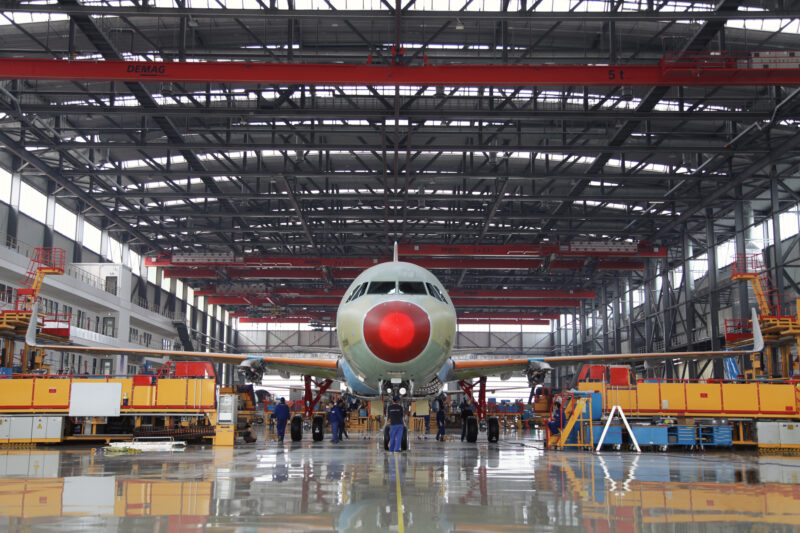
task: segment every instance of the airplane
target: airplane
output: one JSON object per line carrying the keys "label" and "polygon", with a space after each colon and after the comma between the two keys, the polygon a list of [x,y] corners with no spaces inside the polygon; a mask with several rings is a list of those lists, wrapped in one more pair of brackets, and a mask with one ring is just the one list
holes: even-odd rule
{"label": "airplane", "polygon": [[[399,261],[395,243],[393,260],[375,265],[362,272],[347,289],[338,308],[336,323],[340,353],[331,358],[304,358],[163,350],[92,347],[68,345],[37,345],[35,322],[32,318],[26,337],[27,346],[48,350],[92,354],[122,354],[192,358],[238,364],[242,375],[251,383],[260,383],[265,372],[274,372],[288,379],[290,374],[302,374],[305,382],[305,418],[310,419],[317,403],[334,381],[343,382],[352,395],[366,399],[400,396],[404,399],[430,398],[438,394],[448,382],[459,382],[463,390],[472,397],[476,378],[480,396],[476,402],[479,419],[484,417],[486,376],[499,376],[506,379],[516,372],[525,373],[532,388],[542,383],[554,366],[572,366],[584,363],[625,363],[648,360],[721,358],[763,351],[763,342],[755,310],[753,314],[753,349],[632,354],[614,354],[513,358],[486,357],[467,360],[453,360],[457,313],[445,288],[433,273],[415,264]],[[290,425],[292,440],[302,440],[303,417],[295,414]],[[312,421],[313,440],[323,440],[324,418],[318,414]],[[495,443],[499,437],[499,421],[489,418],[487,425],[488,440]],[[467,431],[468,442],[477,441],[478,422],[469,420]],[[312,380],[318,387],[316,396],[311,392]],[[32,316],[38,316],[35,305]]]}

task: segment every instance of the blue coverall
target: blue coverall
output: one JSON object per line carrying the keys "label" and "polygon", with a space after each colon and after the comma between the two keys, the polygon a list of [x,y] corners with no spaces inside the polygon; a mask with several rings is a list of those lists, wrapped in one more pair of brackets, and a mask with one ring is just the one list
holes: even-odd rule
{"label": "blue coverall", "polygon": [[437,429],[436,440],[443,440],[445,433],[445,413],[443,409],[440,409],[436,414]]}
{"label": "blue coverall", "polygon": [[390,440],[389,441],[389,451],[394,452],[400,452],[402,447],[402,437],[404,428],[403,417],[403,410],[402,406],[396,403],[391,403],[387,409],[387,417],[389,421]]}
{"label": "blue coverall", "polygon": [[334,405],[331,409],[328,415],[328,419],[331,424],[332,442],[336,443],[340,441],[339,434],[339,427],[344,421],[341,411],[338,407]]}
{"label": "blue coverall", "polygon": [[290,412],[288,406],[284,403],[279,403],[275,408],[274,415],[273,415],[276,421],[276,427],[278,435],[278,440],[282,442],[284,440],[285,430],[286,425],[290,417]]}
{"label": "blue coverall", "polygon": [[556,410],[552,420],[548,422],[548,426],[551,435],[559,435],[563,427],[563,412],[560,405]]}

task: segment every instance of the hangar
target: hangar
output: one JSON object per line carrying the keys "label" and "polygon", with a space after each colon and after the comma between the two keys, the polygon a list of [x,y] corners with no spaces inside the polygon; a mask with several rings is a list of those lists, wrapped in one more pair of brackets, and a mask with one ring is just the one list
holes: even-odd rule
{"label": "hangar", "polygon": [[[792,529],[800,522],[780,501],[796,498],[798,466],[793,458],[763,457],[800,449],[798,371],[800,97],[799,12],[791,2],[724,0],[714,4],[688,1],[506,0],[303,0],[14,0],[4,3],[0,26],[0,255],[2,365],[0,408],[0,512],[12,530],[46,528],[153,529],[264,527],[281,531],[397,528],[424,531],[554,528],[664,530],[767,524]],[[406,452],[390,456],[381,447],[382,409],[367,397],[400,395],[408,410]],[[321,403],[348,393],[361,398],[350,414],[351,440],[331,445]],[[297,442],[278,444],[268,410],[276,397],[284,395],[308,427]],[[441,388],[448,392],[455,440],[428,439],[421,414]],[[183,451],[147,451],[128,457],[90,451],[99,441],[198,440]],[[340,311],[401,294],[407,308],[392,308],[367,325],[372,308],[347,321]],[[458,441],[458,406],[473,399],[478,443]],[[434,372],[403,375],[398,365],[429,354],[433,342],[442,358]],[[630,453],[627,445],[676,450],[668,456]],[[365,275],[393,262],[408,264],[386,278]],[[537,430],[554,417],[560,400],[560,431]],[[242,388],[246,376],[273,396]],[[615,408],[624,411],[633,427],[615,422]],[[409,351],[421,334],[430,344]],[[230,397],[240,413],[225,412]],[[248,430],[257,443],[240,443]]]}

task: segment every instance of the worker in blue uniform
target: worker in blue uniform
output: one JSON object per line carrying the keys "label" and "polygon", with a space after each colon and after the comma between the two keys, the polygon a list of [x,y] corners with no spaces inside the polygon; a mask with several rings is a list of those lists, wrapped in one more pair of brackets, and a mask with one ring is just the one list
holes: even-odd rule
{"label": "worker in blue uniform", "polygon": [[436,440],[444,441],[445,429],[445,407],[446,403],[445,401],[446,395],[443,393],[434,400],[434,411],[436,414],[437,429]]}
{"label": "worker in blue uniform", "polygon": [[563,427],[563,412],[560,401],[556,400],[554,403],[554,411],[552,419],[547,423],[551,435],[559,435]]}
{"label": "worker in blue uniform", "polygon": [[343,424],[343,416],[337,404],[332,402],[332,406],[330,410],[328,415],[328,419],[331,425],[332,438],[332,442],[336,443],[340,442],[340,425]]}
{"label": "worker in blue uniform", "polygon": [[462,426],[461,441],[465,440],[467,429],[467,422],[470,417],[475,416],[468,402],[464,401],[461,405],[461,410],[460,414],[462,421]]}
{"label": "worker in blue uniform", "polygon": [[387,409],[387,416],[390,426],[389,451],[394,452],[401,452],[401,444],[404,426],[403,417],[403,409],[399,402],[400,400],[399,396],[394,396],[392,402]]}
{"label": "worker in blue uniform", "polygon": [[276,426],[279,442],[283,442],[284,438],[286,425],[290,417],[290,412],[285,400],[285,398],[281,397],[279,403],[275,408],[273,415],[276,421]]}

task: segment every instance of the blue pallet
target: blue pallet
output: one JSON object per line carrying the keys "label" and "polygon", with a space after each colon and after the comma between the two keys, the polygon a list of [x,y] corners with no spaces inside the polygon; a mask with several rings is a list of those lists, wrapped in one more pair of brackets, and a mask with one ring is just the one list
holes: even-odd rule
{"label": "blue pallet", "polygon": [[664,446],[669,444],[668,433],[668,428],[665,426],[632,426],[632,430],[635,436],[637,441],[640,446]]}

